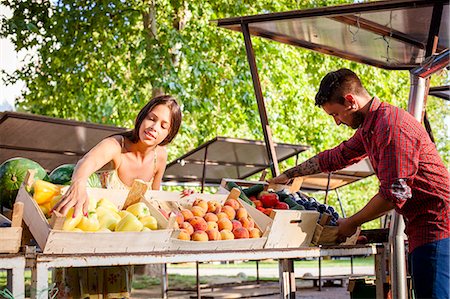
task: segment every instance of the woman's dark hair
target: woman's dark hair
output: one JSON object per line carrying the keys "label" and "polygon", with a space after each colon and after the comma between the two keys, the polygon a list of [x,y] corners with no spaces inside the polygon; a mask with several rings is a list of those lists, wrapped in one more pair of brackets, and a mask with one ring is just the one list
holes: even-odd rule
{"label": "woman's dark hair", "polygon": [[344,100],[344,96],[349,93],[359,94],[357,95],[367,94],[367,91],[366,91],[357,75],[352,71],[346,68],[342,68],[338,70],[328,73],[322,80],[320,84],[319,90],[315,97],[315,103],[317,106],[321,106],[325,103],[329,102],[333,102],[343,104],[345,99]]}
{"label": "woman's dark hair", "polygon": [[155,107],[159,105],[165,105],[170,109],[171,113],[171,122],[168,136],[158,145],[162,145],[161,146],[169,144],[174,138],[178,132],[181,124],[182,118],[181,110],[175,98],[169,95],[162,95],[153,98],[141,109],[136,118],[135,123],[134,129],[123,133],[124,134],[118,134],[128,138],[131,142],[136,143],[139,141],[139,129],[142,123],[145,119],[150,111]]}

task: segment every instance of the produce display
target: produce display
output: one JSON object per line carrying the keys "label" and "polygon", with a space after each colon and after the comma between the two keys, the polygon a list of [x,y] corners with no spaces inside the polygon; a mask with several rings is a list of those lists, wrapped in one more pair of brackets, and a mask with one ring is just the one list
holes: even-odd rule
{"label": "produce display", "polygon": [[178,212],[172,212],[176,218],[180,231],[178,238],[179,240],[194,241],[211,241],[256,238],[261,238],[261,231],[256,227],[253,219],[248,214],[246,209],[235,199],[229,198],[223,204],[214,200],[207,201],[202,199],[196,199],[193,203],[191,207],[183,209]]}
{"label": "produce display", "polygon": [[0,165],[0,204],[5,207],[11,209],[17,195],[19,189],[24,180],[28,170],[32,169],[36,171],[33,179],[49,180],[47,174],[44,168],[36,162],[29,159],[17,157],[7,160]]}
{"label": "produce display", "polygon": [[[116,205],[107,199],[103,198],[97,201],[90,197],[88,216],[80,214],[73,218],[73,208],[71,208],[66,216],[62,230],[69,231],[87,232],[106,231],[148,231],[158,229],[158,224],[156,218],[150,214],[150,210],[145,203],[139,202],[129,206],[126,210],[119,211]],[[61,186],[57,185],[41,180],[36,180],[33,184],[32,188],[33,198],[39,206],[39,207],[46,217],[50,218],[52,209],[61,198]]]}
{"label": "produce display", "polygon": [[273,209],[289,210],[312,210],[320,213],[319,222],[323,214],[325,213],[330,215],[330,220],[328,225],[332,226],[336,226],[339,218],[339,214],[332,206],[323,204],[317,201],[314,197],[310,197],[299,191],[293,193],[289,193],[285,191],[272,192],[270,191],[263,191],[263,184],[257,185],[241,190],[247,195],[249,199],[254,205],[256,209],[269,216],[270,216]]}

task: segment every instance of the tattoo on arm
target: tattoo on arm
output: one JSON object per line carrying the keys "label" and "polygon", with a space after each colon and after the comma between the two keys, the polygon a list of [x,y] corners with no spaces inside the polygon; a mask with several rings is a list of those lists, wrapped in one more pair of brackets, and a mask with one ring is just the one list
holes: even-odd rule
{"label": "tattoo on arm", "polygon": [[288,178],[292,178],[302,176],[316,174],[321,172],[319,164],[318,158],[319,157],[315,156],[298,165],[292,168],[287,170],[284,172]]}

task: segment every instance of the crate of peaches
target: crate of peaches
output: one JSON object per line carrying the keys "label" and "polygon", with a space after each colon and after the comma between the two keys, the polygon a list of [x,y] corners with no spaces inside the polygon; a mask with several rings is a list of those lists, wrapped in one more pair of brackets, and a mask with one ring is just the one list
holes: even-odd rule
{"label": "crate of peaches", "polygon": [[178,210],[171,213],[171,219],[174,219],[179,229],[175,232],[171,241],[171,250],[195,250],[260,249],[264,246],[266,239],[263,235],[263,231],[257,220],[249,214],[248,209],[253,207],[246,206],[238,199],[240,191],[234,188],[229,195],[213,194],[194,194],[187,198],[185,202],[182,202]]}
{"label": "crate of peaches", "polygon": [[146,191],[147,186],[135,181],[136,184],[141,186],[141,191],[138,196],[133,196],[134,187],[131,191],[94,188],[87,188],[89,199],[89,211],[87,216],[79,215],[73,216],[73,208],[64,216],[56,212],[50,213],[51,209],[59,200],[67,188],[40,180],[27,179],[21,187],[15,201],[23,203],[24,207],[23,219],[43,253],[55,254],[96,253],[112,253],[162,251],[169,249],[169,242],[173,229],[168,228],[168,220],[162,213],[149,202],[146,198],[164,198],[174,200],[177,196],[168,192],[158,191]]}

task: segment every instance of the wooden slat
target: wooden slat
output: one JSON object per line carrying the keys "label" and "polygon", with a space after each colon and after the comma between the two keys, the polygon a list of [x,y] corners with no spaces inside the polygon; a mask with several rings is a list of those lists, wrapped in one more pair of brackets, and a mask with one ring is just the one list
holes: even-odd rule
{"label": "wooden slat", "polygon": [[145,182],[139,179],[135,179],[137,180],[134,180],[128,195],[122,208],[123,209],[125,209],[131,205],[140,202],[142,196],[144,196],[148,189],[148,183]]}
{"label": "wooden slat", "polygon": [[21,227],[22,225],[23,213],[24,207],[23,203],[19,202],[16,202],[14,205],[13,210],[13,214],[12,218],[11,227]]}

